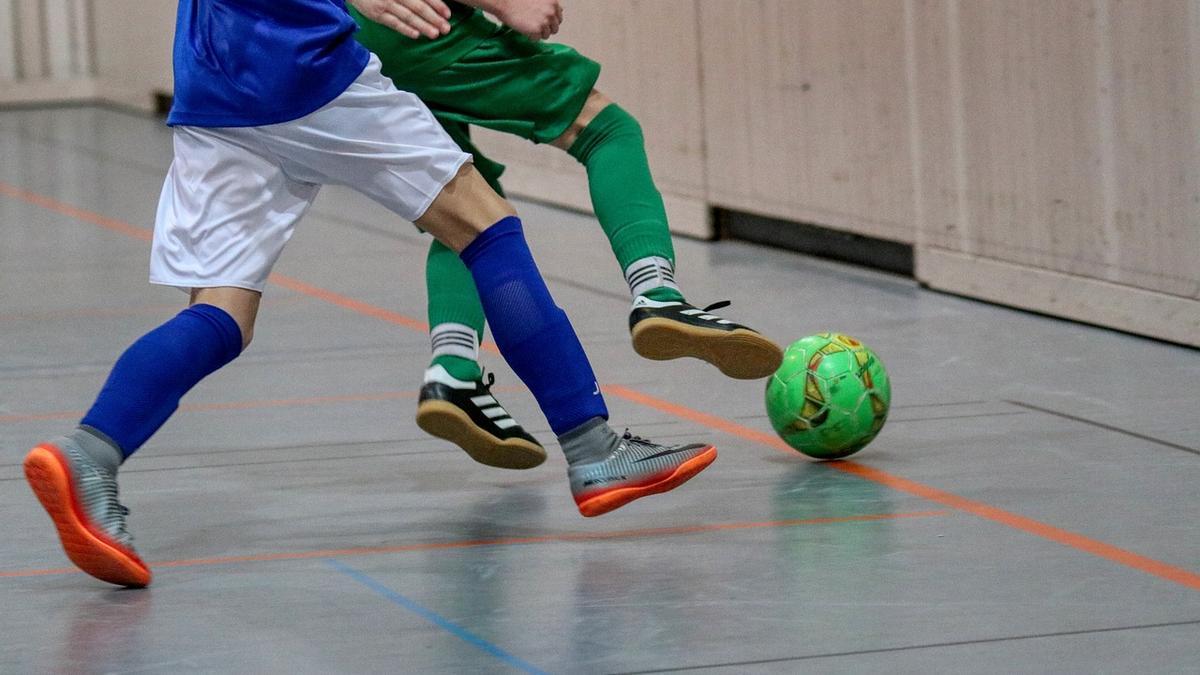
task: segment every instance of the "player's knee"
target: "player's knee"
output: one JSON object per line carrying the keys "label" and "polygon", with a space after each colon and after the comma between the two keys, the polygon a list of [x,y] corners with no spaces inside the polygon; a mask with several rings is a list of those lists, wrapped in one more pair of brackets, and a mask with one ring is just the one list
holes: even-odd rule
{"label": "player's knee", "polygon": [[261,296],[261,292],[235,287],[193,288],[190,304],[193,308],[197,305],[207,305],[217,312],[213,315],[226,333],[240,338],[242,351],[251,343]]}
{"label": "player's knee", "polygon": [[416,222],[417,226],[428,232],[452,250],[460,253],[480,233],[493,224],[509,216],[516,215],[516,210],[510,203],[495,192],[471,165],[464,165],[463,169],[448,183]]}
{"label": "player's knee", "polygon": [[640,145],[644,144],[643,128],[636,118],[618,104],[613,103],[608,105],[587,124],[581,131],[568,149],[569,154],[583,164],[587,164],[593,153],[611,143],[634,144]]}
{"label": "player's knee", "polygon": [[624,109],[617,105],[613,105],[606,113],[607,116],[611,115],[612,122],[611,123],[615,133],[634,136],[640,139],[644,138],[643,128],[638,119]]}

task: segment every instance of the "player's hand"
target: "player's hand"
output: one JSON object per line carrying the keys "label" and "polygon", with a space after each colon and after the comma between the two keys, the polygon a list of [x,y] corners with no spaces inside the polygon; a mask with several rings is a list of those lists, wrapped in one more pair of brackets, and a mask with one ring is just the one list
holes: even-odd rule
{"label": "player's hand", "polygon": [[423,36],[432,39],[447,34],[450,30],[449,18],[451,14],[449,7],[441,0],[349,0],[364,16],[373,21],[388,27],[410,38],[416,39]]}
{"label": "player's hand", "polygon": [[560,0],[507,0],[496,7],[495,15],[505,25],[533,40],[544,40],[557,33],[563,18],[563,10]]}

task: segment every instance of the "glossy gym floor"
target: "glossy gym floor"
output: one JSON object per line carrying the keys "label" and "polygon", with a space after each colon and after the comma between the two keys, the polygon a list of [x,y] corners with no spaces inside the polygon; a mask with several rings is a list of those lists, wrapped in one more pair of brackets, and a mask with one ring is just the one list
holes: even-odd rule
{"label": "glossy gym floor", "polygon": [[253,346],[235,363],[197,386],[173,420],[121,470],[121,488],[138,548],[157,574],[149,590],[117,590],[72,570],[20,471],[28,447],[74,426],[124,347],[183,306],[184,294],[146,283],[149,230],[171,150],[170,132],[157,120],[97,106],[0,112],[0,673],[501,673],[1194,672],[1200,657],[1200,421],[1197,410],[1200,352],[924,290],[909,279],[742,243],[677,240],[679,280],[692,303],[733,300],[724,313],[785,344],[810,333],[836,329],[866,341],[887,364],[893,383],[893,414],[878,440],[850,461],[816,464],[778,442],[764,417],[762,381],[731,381],[701,361],[648,362],[633,355],[626,330],[629,294],[592,217],[518,201],[540,269],[582,338],[606,393],[614,425],[657,440],[711,440],[721,451],[716,463],[686,486],[593,520],[579,516],[567,490],[564,461],[531,398],[494,351],[484,355],[505,406],[546,444],[552,459],[530,472],[491,470],[417,428],[412,417],[428,348],[424,327],[424,236],[350,190],[327,187],[289,246],[265,297]]}

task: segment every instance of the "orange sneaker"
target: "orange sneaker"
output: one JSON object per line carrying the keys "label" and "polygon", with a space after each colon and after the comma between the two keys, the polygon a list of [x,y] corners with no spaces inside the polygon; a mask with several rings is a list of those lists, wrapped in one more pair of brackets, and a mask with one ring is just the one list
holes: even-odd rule
{"label": "orange sneaker", "polygon": [[623,506],[639,498],[671,490],[681,485],[708,467],[718,457],[715,446],[700,443],[674,446],[660,445],[632,435],[627,430],[618,445],[608,457],[600,461],[570,466],[567,471],[571,489],[580,512],[587,517],[598,516]]}
{"label": "orange sneaker", "polygon": [[53,442],[40,444],[29,452],[24,462],[25,475],[34,492],[54,523],[67,556],[79,568],[100,580],[127,587],[146,587],[151,581],[151,571],[132,548],[132,537],[126,530],[125,521],[128,511],[118,500],[116,476],[92,461],[68,438],[60,438]]}

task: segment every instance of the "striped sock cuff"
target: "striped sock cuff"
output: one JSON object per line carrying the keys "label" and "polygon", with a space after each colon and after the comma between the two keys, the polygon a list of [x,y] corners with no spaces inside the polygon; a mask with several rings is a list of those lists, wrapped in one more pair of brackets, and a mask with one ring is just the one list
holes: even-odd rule
{"label": "striped sock cuff", "polygon": [[430,332],[432,352],[434,358],[441,356],[454,356],[478,362],[479,347],[478,338],[474,329],[467,325],[455,323],[442,323],[432,328]]}
{"label": "striped sock cuff", "polygon": [[665,287],[679,291],[674,279],[674,269],[673,264],[669,259],[657,256],[652,256],[635,260],[625,269],[624,274],[632,296],[636,297],[654,288]]}

